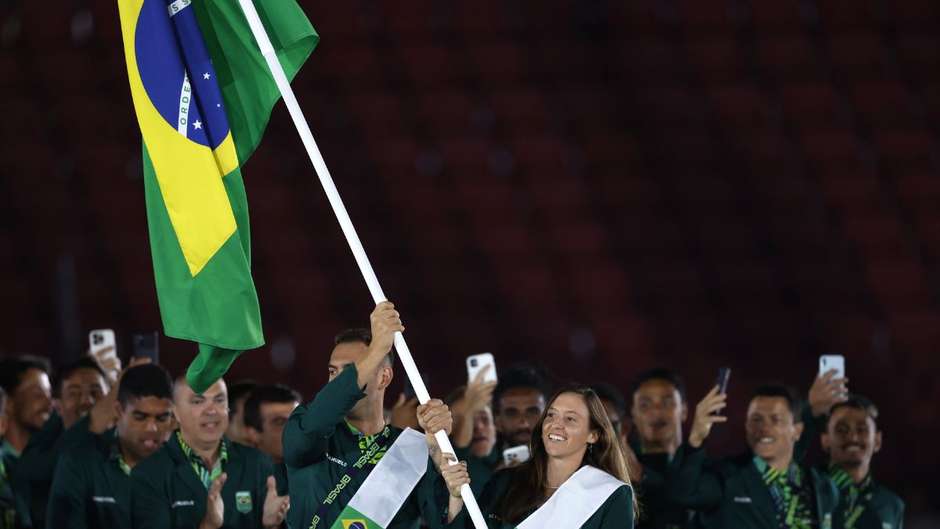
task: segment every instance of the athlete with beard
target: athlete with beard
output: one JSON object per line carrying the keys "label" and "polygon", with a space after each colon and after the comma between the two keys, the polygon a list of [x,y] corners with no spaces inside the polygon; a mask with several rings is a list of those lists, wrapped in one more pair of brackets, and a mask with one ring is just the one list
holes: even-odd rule
{"label": "athlete with beard", "polygon": [[494,420],[499,439],[495,448],[500,453],[506,448],[529,444],[533,430],[546,406],[547,384],[544,377],[536,367],[519,364],[500,374],[498,384],[493,395],[494,413]]}
{"label": "athlete with beard", "polygon": [[856,395],[843,402],[835,405],[830,412],[826,429],[821,438],[823,448],[829,455],[828,473],[840,490],[839,522],[838,526],[847,529],[898,529],[902,527],[905,507],[903,501],[894,493],[874,481],[870,469],[872,457],[882,448],[882,434],[877,425],[878,411],[875,405],[866,398]]}
{"label": "athlete with beard", "polygon": [[490,383],[483,382],[482,373],[459,394],[452,396],[459,424],[453,435],[458,459],[465,460],[473,476],[470,488],[480,494],[496,470],[505,467],[503,453],[506,449],[522,446],[529,447],[534,429],[545,409],[548,384],[542,371],[534,366],[523,364],[517,364],[499,374],[499,380],[495,387]]}
{"label": "athlete with beard", "polygon": [[641,373],[633,383],[631,414],[633,427],[629,441],[640,467],[633,471],[640,476],[637,487],[643,508],[636,527],[643,529],[683,529],[691,526],[694,512],[679,505],[671,499],[669,492],[669,480],[678,470],[674,463],[676,452],[682,444],[684,423],[688,414],[684,382],[678,374],[667,369],[657,368]]}

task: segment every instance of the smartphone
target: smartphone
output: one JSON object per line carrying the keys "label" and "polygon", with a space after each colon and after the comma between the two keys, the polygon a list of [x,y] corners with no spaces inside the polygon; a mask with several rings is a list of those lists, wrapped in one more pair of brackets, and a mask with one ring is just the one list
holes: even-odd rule
{"label": "smartphone", "polygon": [[133,334],[133,356],[140,358],[149,358],[153,364],[159,364],[159,333],[155,331],[150,333]]}
{"label": "smartphone", "polygon": [[836,369],[836,378],[846,378],[846,373],[845,358],[841,355],[827,354],[829,355],[821,355],[819,362],[819,375],[822,375],[831,370]]}
{"label": "smartphone", "polygon": [[111,329],[97,329],[89,332],[89,353],[98,360],[99,363],[109,358],[116,358],[117,356],[115,332]]}
{"label": "smartphone", "polygon": [[497,382],[497,377],[495,359],[491,353],[483,353],[468,357],[466,361],[468,376],[468,382],[472,382],[482,369],[489,367],[483,378],[483,382]]}
{"label": "smartphone", "polygon": [[508,448],[503,451],[503,458],[504,466],[511,467],[526,462],[530,457],[529,447],[526,445],[521,445],[509,448]]}
{"label": "smartphone", "polygon": [[719,389],[719,394],[726,394],[730,377],[731,372],[731,368],[727,367],[723,367],[719,369],[717,378],[716,383]]}

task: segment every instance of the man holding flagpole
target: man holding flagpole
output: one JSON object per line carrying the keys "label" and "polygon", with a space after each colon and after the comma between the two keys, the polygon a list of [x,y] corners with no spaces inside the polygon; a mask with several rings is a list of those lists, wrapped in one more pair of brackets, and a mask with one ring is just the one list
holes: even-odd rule
{"label": "man holding flagpole", "polygon": [[441,456],[432,434],[442,430],[450,432],[453,420],[449,408],[437,399],[417,408],[419,423],[426,432],[426,436],[409,429],[402,430],[386,424],[383,411],[385,391],[393,377],[392,345],[395,333],[404,330],[399,314],[390,302],[378,304],[371,316],[371,333],[341,333],[329,360],[329,383],[310,402],[295,409],[283,433],[284,459],[287,465],[292,500],[288,520],[290,527],[309,529],[406,529],[415,528],[421,517],[433,529],[444,523],[447,489],[432,464],[440,468]]}

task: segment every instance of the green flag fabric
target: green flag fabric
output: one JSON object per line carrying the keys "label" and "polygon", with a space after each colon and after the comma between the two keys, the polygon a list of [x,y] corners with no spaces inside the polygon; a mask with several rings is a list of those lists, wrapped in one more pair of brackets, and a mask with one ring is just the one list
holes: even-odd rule
{"label": "green flag fabric", "polygon": [[[157,292],[166,335],[198,343],[198,352],[187,372],[188,383],[200,394],[223,375],[240,352],[264,345],[258,296],[251,275],[250,234],[247,201],[240,168],[259,145],[272,110],[280,95],[237,0],[118,0],[131,93],[143,140],[143,167],[149,231]],[[255,4],[288,78],[292,80],[320,39],[295,0],[255,0]]]}

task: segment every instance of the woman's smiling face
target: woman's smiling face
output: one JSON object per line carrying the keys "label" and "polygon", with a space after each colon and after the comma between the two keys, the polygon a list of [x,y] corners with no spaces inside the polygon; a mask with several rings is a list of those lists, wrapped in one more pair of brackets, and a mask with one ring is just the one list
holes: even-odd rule
{"label": "woman's smiling face", "polygon": [[591,428],[590,416],[586,401],[581,395],[574,393],[562,393],[551,403],[545,417],[542,427],[542,440],[547,452],[550,457],[561,458],[577,454],[583,456],[588,444],[596,442],[599,434]]}

